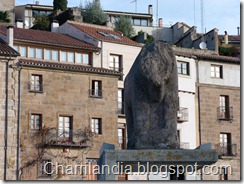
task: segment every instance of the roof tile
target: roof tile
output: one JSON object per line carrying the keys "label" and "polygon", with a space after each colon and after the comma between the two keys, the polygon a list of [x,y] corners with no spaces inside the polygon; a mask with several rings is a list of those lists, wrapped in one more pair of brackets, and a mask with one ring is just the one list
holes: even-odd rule
{"label": "roof tile", "polygon": [[[121,44],[136,46],[141,47],[141,44],[138,43],[126,37],[121,35],[121,34],[117,32],[112,29],[105,26],[100,26],[84,23],[77,23],[70,21],[68,21],[69,24],[84,32],[85,32],[93,37],[94,37],[99,40],[116,43]],[[115,35],[115,37],[119,37],[119,39],[117,38],[105,36],[98,32],[102,32],[102,33]]]}
{"label": "roof tile", "polygon": [[0,40],[0,55],[4,55],[4,56],[8,55],[9,57],[9,55],[14,56],[19,56],[20,54],[11,47],[5,42],[1,39]]}
{"label": "roof tile", "polygon": [[179,56],[188,57],[196,57],[202,59],[206,59],[220,61],[227,62],[240,63],[240,59],[236,57],[231,57],[218,55],[210,54],[206,54],[195,52],[185,51],[181,51],[175,50],[175,54]]}
{"label": "roof tile", "polygon": [[[81,41],[77,39],[66,34],[63,34],[46,31],[39,30],[25,29],[18,28],[14,28],[14,39],[23,41],[39,43],[44,44],[49,44],[55,46],[63,46],[71,48],[78,48],[88,50],[92,50],[97,51],[101,48],[99,48],[83,41]],[[7,27],[5,26],[0,26],[0,33],[7,35]]]}
{"label": "roof tile", "polygon": [[29,59],[19,58],[19,64],[23,66],[37,67],[42,68],[48,68],[53,69],[68,70],[86,72],[99,73],[104,74],[115,75],[120,76],[122,74],[116,71],[103,68],[101,68],[89,66],[80,65],[68,63],[54,62],[49,62],[42,60],[37,60]]}

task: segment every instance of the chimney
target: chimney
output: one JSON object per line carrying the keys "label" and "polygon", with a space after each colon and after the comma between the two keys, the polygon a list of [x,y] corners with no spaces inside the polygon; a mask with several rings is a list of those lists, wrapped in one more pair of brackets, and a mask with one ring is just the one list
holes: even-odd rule
{"label": "chimney", "polygon": [[153,13],[153,7],[154,6],[150,5],[148,7],[148,14],[152,15]]}
{"label": "chimney", "polygon": [[158,27],[163,27],[163,22],[162,18],[159,18],[158,21]]}
{"label": "chimney", "polygon": [[40,4],[39,1],[36,1],[36,5],[39,5]]}
{"label": "chimney", "polygon": [[24,25],[23,20],[19,20],[19,18],[16,22],[16,27],[19,28],[24,28]]}
{"label": "chimney", "polygon": [[239,37],[240,34],[240,27],[237,27],[237,33]]}
{"label": "chimney", "polygon": [[228,36],[227,31],[225,31],[224,40],[224,41],[227,46],[228,42]]}
{"label": "chimney", "polygon": [[13,47],[14,32],[14,27],[12,26],[8,26],[7,29],[7,40],[6,40],[9,46]]}
{"label": "chimney", "polygon": [[57,20],[54,20],[51,24],[51,32],[53,32],[58,33],[59,31],[59,24]]}

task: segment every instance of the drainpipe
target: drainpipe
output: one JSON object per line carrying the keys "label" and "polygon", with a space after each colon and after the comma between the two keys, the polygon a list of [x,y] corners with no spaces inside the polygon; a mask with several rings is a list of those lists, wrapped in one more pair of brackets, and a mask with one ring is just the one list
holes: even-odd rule
{"label": "drainpipe", "polygon": [[103,68],[103,41],[101,39],[101,68]]}
{"label": "drainpipe", "polygon": [[8,140],[7,142],[8,136],[8,98],[9,90],[8,92],[9,80],[8,78],[9,74],[9,62],[11,58],[11,55],[10,57],[6,62],[6,74],[5,78],[6,77],[5,81],[6,83],[5,87],[6,87],[5,93],[6,97],[5,102],[5,121],[4,138],[4,143],[5,141],[4,150],[4,180],[7,180],[7,154]]}
{"label": "drainpipe", "polygon": [[20,118],[20,114],[21,102],[21,72],[22,68],[19,69],[18,78],[19,78],[18,83],[18,112],[17,127],[17,161],[16,168],[17,166],[16,171],[16,179],[19,180],[19,173],[20,175],[19,167],[20,163],[19,165],[20,161],[20,120],[21,122]]}
{"label": "drainpipe", "polygon": [[[196,64],[197,80],[197,84],[198,100],[198,118],[199,134],[199,143],[201,146],[201,118],[200,111],[201,113],[200,109],[201,111],[200,106],[200,91],[199,82],[200,84],[199,77],[200,79],[199,74],[199,61],[200,60],[196,59]],[[203,176],[202,176],[203,174],[201,169],[201,180],[203,180]]]}

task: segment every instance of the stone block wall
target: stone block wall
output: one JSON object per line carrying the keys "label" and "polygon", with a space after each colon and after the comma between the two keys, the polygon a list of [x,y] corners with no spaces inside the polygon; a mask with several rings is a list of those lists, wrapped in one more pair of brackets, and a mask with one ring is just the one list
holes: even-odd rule
{"label": "stone block wall", "polygon": [[[16,180],[16,172],[17,150],[17,117],[18,91],[18,73],[19,72],[14,69],[9,67],[8,82],[9,82],[8,87],[8,120],[7,131],[8,129],[7,138],[7,148],[6,146],[7,152],[7,163],[6,180]],[[4,60],[0,59],[0,77],[1,75],[0,82],[0,124],[1,128],[0,133],[0,157],[1,161],[0,168],[0,179],[3,180],[4,178],[4,170],[5,150],[4,152],[5,144],[5,126],[6,118],[5,120],[6,104],[6,60]],[[13,64],[16,61],[9,61],[9,65]]]}
{"label": "stone block wall", "polygon": [[[230,165],[232,168],[232,174],[229,173],[228,180],[240,180],[240,88],[236,87],[232,87],[212,85],[202,84],[200,86],[200,107],[201,129],[201,144],[212,143],[212,149],[215,149],[216,144],[220,143],[220,133],[231,133],[231,143],[236,144],[237,148],[237,155],[232,157],[233,156],[227,156],[223,158],[219,158],[218,162],[214,165],[220,166],[221,165]],[[229,106],[233,108],[233,121],[225,120],[219,120],[217,117],[217,109],[220,105],[219,99],[221,95],[225,95],[229,96]],[[203,180],[219,180],[219,174],[215,175],[203,175]]]}
{"label": "stone block wall", "polygon": [[[88,159],[97,159],[100,157],[99,152],[103,143],[114,144],[117,149],[118,147],[117,96],[117,89],[118,79],[116,76],[76,72],[39,69],[27,68],[22,69],[22,75],[21,116],[21,140],[23,153],[21,157],[22,161],[22,166],[27,157],[26,153],[28,150],[37,151],[29,144],[31,137],[27,135],[34,133],[30,128],[30,119],[31,113],[35,113],[42,114],[42,127],[58,128],[58,115],[68,116],[72,117],[73,126],[73,130],[83,129],[86,127],[90,127],[91,118],[102,118],[102,134],[93,135],[92,145],[89,149],[77,148],[70,148],[68,153],[64,153],[62,147],[58,148],[50,148],[54,156],[50,154],[44,154],[43,158],[52,160],[61,164],[71,164],[84,163]],[[43,93],[38,93],[30,92],[29,89],[30,78],[32,74],[42,75],[43,81]],[[92,80],[97,80],[102,81],[103,98],[93,98],[89,96],[89,89],[91,89],[92,84]],[[31,166],[22,170],[23,172],[21,179],[33,180],[38,179],[38,163],[36,163]],[[67,159],[60,160],[59,157],[65,157],[65,154]],[[74,158],[72,162],[72,154]]]}

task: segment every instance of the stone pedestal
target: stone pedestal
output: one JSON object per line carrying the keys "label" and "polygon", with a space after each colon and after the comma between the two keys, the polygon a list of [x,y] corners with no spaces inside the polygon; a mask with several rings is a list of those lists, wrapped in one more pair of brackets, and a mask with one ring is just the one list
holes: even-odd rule
{"label": "stone pedestal", "polygon": [[[140,172],[144,173],[157,172],[161,171],[163,172],[169,171],[171,167],[171,170],[175,169],[176,172],[182,173],[182,169],[185,169],[185,171],[192,172],[203,167],[205,165],[210,165],[218,161],[218,155],[215,150],[207,149],[183,150],[185,149],[170,149],[160,150],[156,150],[104,150],[100,158],[100,169],[101,173],[98,178],[100,180],[118,180],[118,172],[121,172],[122,170],[140,174]],[[173,174],[179,174],[175,173]]]}

